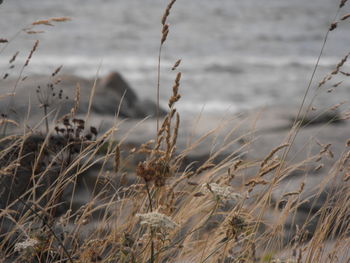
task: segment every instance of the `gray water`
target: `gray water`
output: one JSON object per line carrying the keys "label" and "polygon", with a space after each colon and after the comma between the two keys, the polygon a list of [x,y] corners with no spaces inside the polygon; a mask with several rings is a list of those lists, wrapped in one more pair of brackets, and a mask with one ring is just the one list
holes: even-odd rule
{"label": "gray water", "polygon": [[[183,97],[178,107],[185,111],[198,111],[203,108],[208,111],[236,110],[270,104],[297,103],[301,101],[303,95],[322,45],[323,39],[329,25],[336,13],[339,1],[327,0],[177,0],[169,16],[170,31],[168,39],[163,48],[161,78],[162,101],[164,104],[170,93],[175,73],[169,69],[177,59],[182,58],[180,69],[183,75],[180,91]],[[154,99],[157,75],[157,60],[161,29],[160,20],[168,1],[161,0],[6,0],[0,7],[0,37],[10,39],[16,36],[0,54],[0,74],[8,72],[13,76],[17,76],[21,64],[23,64],[35,40],[40,39],[40,45],[25,73],[50,74],[57,66],[64,65],[62,72],[92,78],[99,71],[100,76],[112,71],[121,72],[140,96]],[[331,32],[312,89],[312,93],[318,81],[350,50],[350,29],[349,20],[340,24],[338,29]],[[70,17],[72,21],[58,24],[53,27],[39,26],[35,30],[45,30],[44,34],[28,35],[19,31],[36,20],[62,16]],[[349,99],[349,80],[329,94],[324,90],[317,102],[319,104],[330,104]],[[15,69],[8,70],[8,61],[17,50],[21,51]],[[350,12],[349,5],[342,9],[340,15]],[[343,69],[350,71],[349,65]]]}

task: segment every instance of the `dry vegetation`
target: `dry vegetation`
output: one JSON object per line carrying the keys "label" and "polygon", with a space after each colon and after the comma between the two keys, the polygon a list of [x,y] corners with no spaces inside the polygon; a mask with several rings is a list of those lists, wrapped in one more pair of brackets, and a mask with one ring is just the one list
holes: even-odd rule
{"label": "dry vegetation", "polygon": [[[59,67],[52,75],[52,81],[47,88],[39,88],[37,92],[43,111],[45,132],[23,128],[22,135],[7,134],[7,125],[18,125],[5,113],[1,117],[0,164],[1,195],[0,206],[0,262],[329,262],[349,262],[345,255],[349,249],[350,243],[349,233],[350,201],[349,183],[350,175],[349,163],[350,153],[344,141],[344,152],[331,168],[321,184],[317,186],[318,194],[322,194],[327,182],[341,180],[337,191],[329,193],[325,203],[300,223],[293,223],[290,229],[285,229],[286,221],[294,217],[305,201],[299,196],[305,191],[307,182],[302,182],[297,190],[284,194],[279,203],[273,204],[271,195],[285,177],[309,163],[317,163],[331,153],[329,144],[320,146],[319,152],[300,163],[290,165],[287,160],[289,150],[303,122],[302,110],[285,141],[259,161],[242,159],[239,152],[249,145],[249,141],[219,163],[213,163],[214,158],[226,147],[242,138],[229,141],[200,166],[195,168],[191,165],[180,169],[183,160],[189,151],[202,142],[200,138],[182,153],[176,150],[180,118],[175,106],[180,97],[179,92],[181,73],[177,71],[167,116],[158,123],[154,141],[147,142],[136,149],[129,149],[113,139],[118,129],[119,122],[104,134],[97,134],[96,128],[87,126],[88,120],[79,119],[75,116],[79,102],[79,85],[76,94],[76,104],[69,115],[63,116],[50,128],[47,117],[52,102],[65,98],[61,91],[56,91],[54,78],[59,72]],[[99,167],[97,178],[91,186],[92,197],[81,206],[75,208],[76,190],[85,172],[98,163]],[[168,20],[174,0],[169,3],[162,20],[162,35],[159,52],[159,68],[162,47],[169,32]],[[336,74],[348,75],[340,69],[348,57],[348,54],[319,85],[319,89]],[[49,25],[55,22],[64,22],[67,18],[57,18],[34,22],[27,32],[33,35],[35,25]],[[126,162],[136,156],[143,160],[133,167],[127,167]],[[23,67],[27,67],[40,42],[36,42]],[[135,178],[133,184],[126,185],[126,176]],[[174,74],[180,65],[180,60],[173,66]],[[328,29],[334,31],[338,21]],[[309,224],[316,226],[311,234]],[[159,104],[159,75],[157,100]],[[342,1],[339,9],[345,5],[346,1]],[[63,196],[70,201],[63,203]],[[18,81],[23,80],[20,74]]]}

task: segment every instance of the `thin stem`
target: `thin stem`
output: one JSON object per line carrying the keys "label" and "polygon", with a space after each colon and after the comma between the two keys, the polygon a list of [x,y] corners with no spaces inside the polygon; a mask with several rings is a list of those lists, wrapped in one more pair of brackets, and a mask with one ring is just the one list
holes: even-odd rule
{"label": "thin stem", "polygon": [[155,262],[155,258],[154,243],[153,238],[154,232],[152,228],[151,233],[151,256],[150,261],[151,263]]}
{"label": "thin stem", "polygon": [[184,236],[175,242],[167,246],[160,249],[157,253],[158,256],[160,253],[175,247],[178,243],[179,244],[187,238],[188,236],[205,227],[205,225],[209,220],[211,217],[215,212],[218,206],[219,202],[218,200],[217,200],[211,212],[205,221],[202,225],[192,230]]}
{"label": "thin stem", "polygon": [[[205,263],[206,262],[216,253],[224,246],[224,250],[226,249],[230,241],[231,243],[232,239],[227,239],[226,241],[221,243],[221,245],[220,245],[216,248],[202,261],[201,262],[201,263]],[[250,234],[247,238],[247,236],[240,240],[236,239],[238,238],[235,239],[237,247],[240,243],[241,243],[249,238]],[[254,261],[248,261],[251,262],[256,262],[256,260]],[[222,255],[224,255],[223,253]]]}
{"label": "thin stem", "polygon": [[160,109],[160,76],[161,58],[162,44],[160,44],[159,48],[158,59],[157,76],[157,113],[156,111],[157,117],[157,133],[158,135],[159,127]]}
{"label": "thin stem", "polygon": [[[330,32],[330,28],[328,28],[323,41],[322,46],[320,51],[310,79],[301,104],[299,108],[297,116],[295,119],[292,127],[295,127],[295,134],[291,133],[291,134],[288,139],[290,146],[286,148],[282,155],[281,161],[281,165],[277,168],[276,173],[279,174],[284,166],[285,162],[293,144],[299,132],[301,127],[302,122],[301,120],[298,124],[298,119],[300,118],[302,111],[303,108],[305,104],[307,96],[308,95],[317,70],[319,66],[319,63],[324,51],[328,38]],[[312,104],[313,99],[304,114],[302,119],[305,119],[306,115],[310,110],[312,105]],[[340,9],[339,7],[332,21],[335,21],[339,13]]]}
{"label": "thin stem", "polygon": [[[15,94],[17,88],[19,83],[22,78],[22,77],[24,70],[28,65],[29,60],[35,50],[35,46],[36,48],[39,42],[37,40],[34,45],[32,50],[24,65],[22,66],[18,77],[15,83],[11,93],[14,94]],[[11,96],[7,108],[7,114],[5,115],[9,115],[10,110],[13,106],[14,102],[14,96]],[[3,129],[3,136],[7,135],[6,134],[7,126],[7,122],[5,122]],[[14,36],[17,37],[17,34]],[[5,48],[4,46],[3,50]],[[0,54],[2,52],[1,50]]]}
{"label": "thin stem", "polygon": [[49,230],[53,235],[54,237],[62,248],[67,257],[69,261],[69,262],[74,263],[74,262],[68,251],[61,240],[60,239],[56,234],[52,228],[42,216],[40,215],[25,202],[23,201],[21,197],[20,197],[16,200],[18,200],[23,204],[32,212],[47,226]]}
{"label": "thin stem", "polygon": [[[154,231],[152,227],[151,226],[151,256],[150,261],[151,263],[155,262],[155,258],[154,241],[153,242]],[[152,200],[152,199],[149,188],[148,183],[149,182],[145,181],[145,185],[148,197],[149,203],[149,208],[151,212],[153,211]]]}
{"label": "thin stem", "polygon": [[147,192],[149,203],[149,208],[151,212],[153,211],[152,200],[152,199],[149,188],[148,183],[149,182],[145,181],[146,192]]}
{"label": "thin stem", "polygon": [[212,256],[224,246],[228,245],[226,244],[231,240],[229,240],[225,242],[212,251],[203,261],[199,261],[202,263],[208,262],[206,261]]}
{"label": "thin stem", "polygon": [[44,113],[45,117],[44,115],[45,121],[47,135],[49,132],[49,126],[48,122],[47,109],[48,105],[46,104],[43,105],[44,111]]}

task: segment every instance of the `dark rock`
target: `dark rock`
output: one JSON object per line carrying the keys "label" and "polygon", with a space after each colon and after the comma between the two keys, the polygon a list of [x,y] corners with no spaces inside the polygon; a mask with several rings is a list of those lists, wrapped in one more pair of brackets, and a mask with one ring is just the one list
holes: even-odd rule
{"label": "dark rock", "polygon": [[[86,79],[70,75],[62,75],[54,79],[43,76],[31,76],[24,80],[17,83],[15,79],[9,79],[3,80],[2,85],[3,93],[13,93],[15,90],[15,96],[8,96],[1,99],[0,108],[0,113],[5,114],[11,119],[21,123],[25,120],[30,127],[36,125],[44,118],[45,114],[42,105],[46,103],[49,105],[47,109],[49,123],[65,114],[69,113],[74,105],[75,93],[75,87],[79,82],[80,90],[80,101],[77,113],[82,115],[87,113],[89,107],[90,95],[94,91],[91,109],[91,115],[109,116],[113,117],[117,115],[122,118],[132,118],[141,119],[149,116],[156,117],[157,108],[155,103],[149,100],[140,100],[135,92],[123,78],[119,73],[114,72],[99,80],[95,90],[93,90],[95,80],[91,79]],[[160,109],[161,117],[166,113],[163,109]]]}
{"label": "dark rock", "polygon": [[[119,113],[119,116],[125,118],[135,118],[156,117],[157,107],[155,103],[149,100],[140,101],[137,96],[135,92],[123,78],[120,74],[116,72],[112,72],[100,81],[96,96],[97,97],[94,103],[94,110],[98,113],[102,113],[107,111],[113,114]],[[164,116],[167,112],[160,108],[160,116]]]}
{"label": "dark rock", "polygon": [[295,121],[299,122],[302,126],[307,126],[325,124],[338,124],[344,122],[341,117],[342,117],[339,112],[335,110],[331,111],[323,111],[320,110],[316,111],[309,111],[307,114],[303,113],[297,118],[295,117],[290,117],[290,122],[292,127]]}
{"label": "dark rock", "polygon": [[119,96],[119,101],[123,96],[124,98],[123,99],[127,104],[132,105],[138,100],[138,98],[136,94],[131,88],[127,82],[124,79],[118,72],[112,72],[100,81],[99,86],[105,89],[105,91],[111,91]]}
{"label": "dark rock", "polygon": [[[0,174],[0,209],[4,209],[7,205],[15,200],[23,194],[27,190],[30,188],[33,166],[35,162],[36,157],[39,152],[41,143],[44,141],[44,138],[40,136],[32,136],[23,141],[23,147],[21,150],[21,143],[14,144],[15,141],[8,141],[2,144],[0,148],[2,153],[5,155],[1,158],[0,163],[0,168],[7,170],[7,174]],[[20,159],[18,167],[11,167],[18,158]]]}
{"label": "dark rock", "polygon": [[[156,118],[157,116],[157,105],[154,101],[147,99],[146,100],[138,101],[137,101],[135,106],[137,114],[137,116],[151,117]],[[167,113],[164,109],[160,107],[159,112],[159,116],[162,117],[166,115]]]}
{"label": "dark rock", "polygon": [[97,90],[94,101],[93,106],[94,111],[100,114],[104,114],[108,112],[109,114],[113,115],[117,114],[119,109],[119,117],[128,117],[133,118],[137,117],[135,106],[138,100],[137,94],[133,91],[129,85],[123,78],[120,74],[116,72],[112,72],[100,81],[98,85]]}

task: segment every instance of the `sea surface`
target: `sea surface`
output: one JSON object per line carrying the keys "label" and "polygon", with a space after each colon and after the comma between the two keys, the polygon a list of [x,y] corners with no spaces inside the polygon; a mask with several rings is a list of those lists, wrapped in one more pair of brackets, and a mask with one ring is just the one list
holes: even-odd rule
{"label": "sea surface", "polygon": [[[181,58],[182,62],[179,68],[183,74],[180,90],[182,98],[177,108],[183,111],[197,112],[202,110],[211,112],[232,111],[272,104],[300,103],[305,92],[322,45],[327,29],[337,13],[339,1],[329,0],[177,0],[169,16],[170,32],[163,48],[161,60],[161,98],[164,105],[171,93],[171,89],[176,73],[170,70],[175,61]],[[40,40],[39,46],[23,75],[36,73],[50,75],[58,66],[63,65],[62,73],[73,74],[91,78],[97,75],[102,76],[111,71],[119,71],[138,93],[140,97],[155,99],[156,93],[158,52],[161,34],[161,18],[168,1],[160,0],[4,0],[0,7],[0,38],[10,39],[9,45],[0,44],[0,74],[10,73],[10,77],[17,77],[36,39]],[[316,90],[317,82],[335,67],[336,63],[350,51],[350,19],[338,24],[338,28],[330,33],[310,93],[310,100],[317,92],[316,106],[323,106],[348,100],[350,96],[350,87],[349,80],[334,77],[322,90]],[[46,31],[40,34],[28,35],[22,29],[29,27],[32,22],[51,17],[70,17],[71,21],[48,26],[37,26],[33,30]],[[16,51],[21,51],[13,69],[9,69],[8,61]],[[350,12],[350,2],[338,13],[338,17]],[[341,80],[345,81],[339,86],[333,89],[331,86]],[[350,63],[346,63],[343,70],[350,71]]]}

